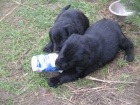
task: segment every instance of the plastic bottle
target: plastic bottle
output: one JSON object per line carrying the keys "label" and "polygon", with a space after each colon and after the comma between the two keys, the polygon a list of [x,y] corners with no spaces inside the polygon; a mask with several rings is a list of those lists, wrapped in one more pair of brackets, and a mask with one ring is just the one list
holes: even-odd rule
{"label": "plastic bottle", "polygon": [[56,60],[58,56],[59,55],[55,53],[52,53],[48,54],[44,54],[33,56],[31,60],[31,66],[33,71],[40,72],[44,72],[55,71],[62,72],[62,70],[58,70],[55,66],[55,60]]}

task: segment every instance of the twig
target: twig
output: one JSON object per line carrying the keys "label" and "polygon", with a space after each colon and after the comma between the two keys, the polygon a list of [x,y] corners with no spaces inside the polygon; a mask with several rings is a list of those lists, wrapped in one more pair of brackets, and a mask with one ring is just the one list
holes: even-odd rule
{"label": "twig", "polygon": [[104,80],[98,79],[90,76],[86,76],[88,77],[84,77],[87,79],[100,82],[108,83],[121,84],[136,84],[138,82],[130,82],[120,81],[116,81]]}
{"label": "twig", "polygon": [[18,6],[19,8],[19,5],[16,6],[9,12],[3,17],[0,19],[0,22],[13,12]]}
{"label": "twig", "polygon": [[81,93],[89,91],[94,90],[102,89],[104,87],[97,87],[95,88],[82,89],[78,89],[72,92],[75,93],[80,93],[83,92]]}
{"label": "twig", "polygon": [[72,90],[74,90],[76,89],[68,85],[64,84],[64,86],[65,86]]}
{"label": "twig", "polygon": [[124,34],[129,33],[136,34],[140,34],[140,31],[137,32],[133,31],[128,31],[123,33],[126,33]]}
{"label": "twig", "polygon": [[49,93],[47,94],[43,93],[42,96],[49,96],[53,94],[54,93]]}
{"label": "twig", "polygon": [[25,52],[24,54],[27,54],[31,49],[29,49],[26,51]]}
{"label": "twig", "polygon": [[11,0],[14,2],[19,5],[25,6],[31,9],[35,10],[35,9],[29,6],[23,4],[15,0]]}

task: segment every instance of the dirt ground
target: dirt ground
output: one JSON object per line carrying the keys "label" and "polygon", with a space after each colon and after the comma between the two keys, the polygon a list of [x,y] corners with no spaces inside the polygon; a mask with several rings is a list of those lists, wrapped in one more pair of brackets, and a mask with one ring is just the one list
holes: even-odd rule
{"label": "dirt ground", "polygon": [[[10,104],[5,104],[5,102],[9,100],[9,102],[14,103],[14,105],[140,105],[140,80],[133,80],[137,81],[137,84],[129,85],[127,87],[124,91],[118,91],[114,86],[114,84],[100,83],[99,82],[99,87],[95,88],[90,87],[90,88],[84,87],[86,88],[78,88],[76,87],[72,84],[71,83],[65,84],[65,86],[69,91],[71,95],[67,97],[63,96],[57,96],[53,93],[50,91],[46,91],[46,89],[45,88],[41,88],[37,93],[34,93],[31,91],[23,95],[19,96],[16,95],[5,91],[0,90],[0,104],[3,105],[12,105]],[[131,64],[116,70],[114,69],[116,71],[110,71],[110,74],[105,78],[110,79],[110,76],[116,76],[116,74],[118,75],[122,73],[131,74],[131,73],[135,74],[139,73],[138,69],[137,68],[137,64]],[[98,16],[99,15],[102,17],[114,19],[116,20],[116,18],[109,12],[108,7],[109,3],[104,9],[98,12]],[[133,28],[128,25],[130,24],[124,25],[123,23],[119,23],[124,27],[128,27],[126,31],[126,33]],[[2,8],[6,10],[10,9],[10,7],[9,7]],[[111,65],[107,67],[111,69],[113,65]],[[138,54],[137,50],[136,49],[135,53]],[[0,15],[1,17],[3,16],[1,15]],[[87,0],[90,1],[92,0]],[[95,1],[97,4],[96,0]],[[121,56],[123,55],[118,55]]]}

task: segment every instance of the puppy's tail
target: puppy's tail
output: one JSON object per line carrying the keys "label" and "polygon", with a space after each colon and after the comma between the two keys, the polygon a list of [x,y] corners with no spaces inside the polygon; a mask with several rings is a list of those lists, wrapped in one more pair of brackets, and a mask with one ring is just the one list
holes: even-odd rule
{"label": "puppy's tail", "polygon": [[125,59],[130,62],[134,60],[134,51],[133,44],[126,36],[125,37],[123,33],[123,35],[124,36],[121,40],[120,47],[121,49],[125,50],[125,52],[124,59]]}
{"label": "puppy's tail", "polygon": [[68,5],[64,7],[61,12],[62,12],[70,8],[71,5]]}

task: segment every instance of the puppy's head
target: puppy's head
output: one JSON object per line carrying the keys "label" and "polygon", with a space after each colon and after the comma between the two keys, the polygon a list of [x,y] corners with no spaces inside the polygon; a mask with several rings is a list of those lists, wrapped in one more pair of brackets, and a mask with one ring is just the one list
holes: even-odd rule
{"label": "puppy's head", "polygon": [[50,38],[53,44],[53,51],[57,53],[59,53],[61,49],[65,42],[71,34],[76,33],[76,28],[72,27],[72,25],[70,24],[66,24],[68,25],[63,26],[59,24],[56,24],[50,29],[49,36],[50,34]]}
{"label": "puppy's head", "polygon": [[81,41],[81,37],[83,36],[74,34],[70,36],[65,43],[65,44],[62,48],[57,59],[56,60],[55,64],[58,69],[63,70],[67,70],[80,65],[83,61],[82,60],[84,59],[83,55],[85,51],[84,48],[83,44],[79,41]]}

